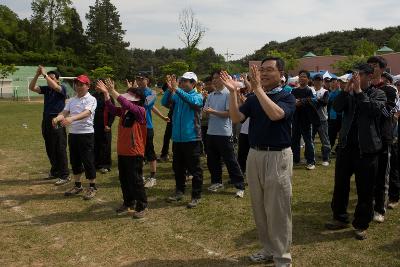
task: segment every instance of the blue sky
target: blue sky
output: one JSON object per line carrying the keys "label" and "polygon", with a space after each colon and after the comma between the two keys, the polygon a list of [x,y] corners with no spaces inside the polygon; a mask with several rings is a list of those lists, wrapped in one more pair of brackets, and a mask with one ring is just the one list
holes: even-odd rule
{"label": "blue sky", "polygon": [[[347,30],[364,27],[380,29],[390,26],[399,26],[400,5],[398,0],[350,0],[300,0],[296,1],[284,0],[277,1],[267,0],[203,0],[199,1],[179,0],[112,0],[120,13],[123,28],[127,31],[125,39],[134,47],[154,50],[163,46],[169,48],[176,48],[183,47],[183,43],[179,40],[178,15],[181,9],[189,7],[193,9],[198,19],[207,28],[207,32],[199,47],[213,47],[220,54],[226,53],[227,49],[234,54],[233,58],[239,58],[245,55],[250,54],[271,40],[284,41],[299,36],[307,36],[334,30]],[[1,0],[0,3],[8,6],[22,18],[30,17],[31,13],[30,6],[31,0]],[[73,4],[77,9],[85,26],[86,22],[84,17],[95,0],[74,0]]]}

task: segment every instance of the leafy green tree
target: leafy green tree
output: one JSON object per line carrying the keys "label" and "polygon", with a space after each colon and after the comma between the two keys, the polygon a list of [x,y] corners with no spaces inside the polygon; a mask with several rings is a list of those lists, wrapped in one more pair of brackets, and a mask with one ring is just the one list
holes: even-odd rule
{"label": "leafy green tree", "polygon": [[47,27],[48,33],[48,50],[52,51],[55,47],[55,28],[62,23],[65,19],[65,14],[69,8],[72,3],[72,0],[33,0],[31,4],[31,8],[33,12],[32,19],[37,23],[42,24]]}
{"label": "leafy green tree", "polygon": [[6,6],[4,5],[0,5],[0,38],[8,38],[13,37],[18,30],[18,22],[19,20],[18,15]]}
{"label": "leafy green tree", "polygon": [[353,46],[353,55],[362,56],[370,56],[374,55],[374,54],[378,48],[376,44],[365,39],[362,39],[354,41]]}
{"label": "leafy green tree", "polygon": [[189,70],[189,65],[184,61],[175,61],[161,66],[161,71],[163,75],[174,74],[179,75],[177,76],[181,75]]}
{"label": "leafy green tree", "polygon": [[387,45],[395,51],[398,52],[400,52],[400,33],[397,33],[395,34],[388,40]]}
{"label": "leafy green tree", "polygon": [[367,59],[368,58],[364,56],[352,55],[353,56],[349,56],[345,59],[336,62],[331,66],[335,69],[342,73],[347,72],[345,71],[351,70],[356,66],[362,63],[366,63]]}
{"label": "leafy green tree", "polygon": [[332,53],[329,47],[325,48],[322,54],[324,56],[331,56],[332,54]]}
{"label": "leafy green tree", "polygon": [[114,71],[112,67],[106,66],[102,66],[104,67],[99,67],[91,71],[91,77],[92,79],[109,78],[113,78],[114,76]]}

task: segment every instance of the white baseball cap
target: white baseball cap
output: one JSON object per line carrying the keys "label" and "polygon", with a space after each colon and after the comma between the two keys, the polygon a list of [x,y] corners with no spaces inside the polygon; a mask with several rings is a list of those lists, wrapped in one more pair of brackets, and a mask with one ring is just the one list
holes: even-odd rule
{"label": "white baseball cap", "polygon": [[189,80],[194,80],[196,83],[198,80],[197,75],[193,72],[185,72],[181,77],[181,78]]}

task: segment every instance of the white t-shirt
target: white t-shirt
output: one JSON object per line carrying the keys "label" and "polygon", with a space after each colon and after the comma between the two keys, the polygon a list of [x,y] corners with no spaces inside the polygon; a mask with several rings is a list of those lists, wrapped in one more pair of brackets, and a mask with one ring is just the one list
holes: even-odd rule
{"label": "white t-shirt", "polygon": [[249,130],[249,122],[250,118],[247,118],[243,124],[242,123],[240,133],[243,134],[248,134]]}
{"label": "white t-shirt", "polygon": [[71,116],[79,114],[88,109],[92,113],[87,117],[81,120],[77,120],[72,122],[70,126],[69,132],[73,134],[79,134],[94,133],[93,123],[97,101],[94,97],[87,93],[86,95],[80,98],[76,96],[72,97],[66,104],[64,110],[69,111]]}

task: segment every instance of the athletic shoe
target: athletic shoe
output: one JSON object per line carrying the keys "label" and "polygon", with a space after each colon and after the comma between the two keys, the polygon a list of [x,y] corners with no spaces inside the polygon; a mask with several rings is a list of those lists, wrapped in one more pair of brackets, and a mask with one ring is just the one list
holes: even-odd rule
{"label": "athletic shoe", "polygon": [[367,239],[367,235],[366,230],[355,229],[354,232],[355,238],[358,240],[363,240]]}
{"label": "athletic shoe", "polygon": [[330,163],[327,161],[323,161],[321,164],[321,165],[326,167],[329,166]]}
{"label": "athletic shoe", "polygon": [[52,180],[58,178],[56,177],[50,173],[49,173],[47,177],[43,179],[46,180]]}
{"label": "athletic shoe", "polygon": [[383,217],[385,216],[377,212],[374,212],[373,220],[376,222],[381,223],[383,223],[385,218]]}
{"label": "athletic shoe", "polygon": [[338,220],[333,219],[335,220],[330,221],[325,224],[325,227],[329,230],[339,230],[344,229],[349,227],[349,224]]}
{"label": "athletic shoe", "polygon": [[64,179],[59,178],[54,184],[55,186],[59,186],[70,182],[72,180],[70,179],[72,178],[68,177]]}
{"label": "athletic shoe", "polygon": [[145,216],[146,210],[141,210],[143,211],[138,212],[140,211],[134,211],[133,215],[132,216],[133,219],[143,219]]}
{"label": "athletic shoe", "polygon": [[156,160],[159,162],[168,162],[169,160],[169,155],[160,155],[160,157]]}
{"label": "athletic shoe", "polygon": [[173,195],[169,197],[166,199],[168,203],[169,202],[177,202],[182,200],[183,198],[183,193],[179,191],[177,192]]}
{"label": "athletic shoe", "polygon": [[388,205],[386,206],[390,209],[395,209],[399,204],[399,202],[397,201],[389,201]]}
{"label": "athletic shoe", "polygon": [[212,192],[216,192],[219,191],[219,190],[224,188],[223,184],[221,183],[213,183],[215,184],[211,184],[211,186],[207,189]]}
{"label": "athletic shoe", "polygon": [[253,254],[249,256],[250,261],[254,262],[255,263],[268,262],[272,262],[273,260],[273,256],[269,256],[265,255],[263,250],[260,250],[260,251]]}
{"label": "athletic shoe", "polygon": [[146,188],[150,188],[156,185],[157,183],[156,178],[152,178],[150,177],[146,182],[144,186]]}
{"label": "athletic shoe", "polygon": [[116,210],[117,215],[124,215],[129,214],[135,212],[133,211],[135,210],[130,207],[126,206],[123,204],[118,208]]}
{"label": "athletic shoe", "polygon": [[315,169],[315,165],[313,164],[308,164],[306,167],[307,170],[314,170]]}
{"label": "athletic shoe", "polygon": [[83,197],[84,200],[89,200],[95,197],[96,195],[97,189],[93,187],[88,187],[90,188],[87,188],[84,196]]}
{"label": "athletic shoe", "polygon": [[236,198],[243,198],[244,196],[244,190],[238,190],[235,195]]}
{"label": "athletic shoe", "polygon": [[110,172],[110,170],[106,168],[102,168],[99,170],[101,174],[107,174],[105,173]]}
{"label": "athletic shoe", "polygon": [[201,199],[197,198],[192,198],[191,203],[190,201],[187,205],[187,209],[188,207],[189,209],[197,207],[197,206],[201,201]]}
{"label": "athletic shoe", "polygon": [[76,195],[82,192],[83,191],[83,187],[81,186],[82,187],[78,187],[74,186],[74,187],[70,189],[64,193],[64,196],[71,196]]}

